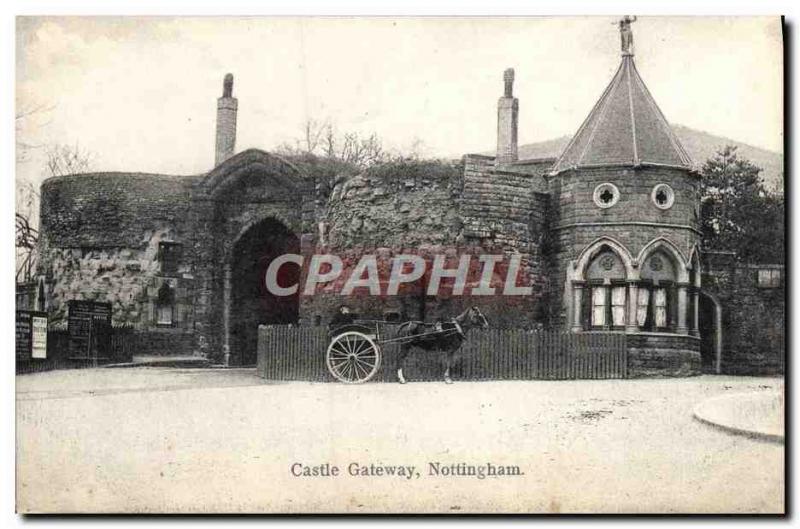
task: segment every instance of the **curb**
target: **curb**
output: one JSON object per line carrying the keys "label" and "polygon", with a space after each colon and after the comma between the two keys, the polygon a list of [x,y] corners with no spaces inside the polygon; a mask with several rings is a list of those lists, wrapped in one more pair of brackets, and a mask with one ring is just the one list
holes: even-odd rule
{"label": "curb", "polygon": [[757,428],[747,428],[740,425],[733,425],[726,422],[725,420],[713,417],[713,413],[708,413],[709,409],[709,404],[713,404],[721,401],[734,401],[739,398],[753,397],[762,393],[750,393],[746,394],[738,394],[713,397],[702,402],[695,406],[693,410],[693,417],[700,422],[726,432],[756,440],[765,441],[778,444],[784,444],[785,440],[785,433],[779,434],[761,430]]}

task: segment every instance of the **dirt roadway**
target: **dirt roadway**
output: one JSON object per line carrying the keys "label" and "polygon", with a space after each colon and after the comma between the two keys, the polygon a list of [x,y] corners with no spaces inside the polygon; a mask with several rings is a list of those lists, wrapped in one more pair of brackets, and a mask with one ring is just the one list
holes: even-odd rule
{"label": "dirt roadway", "polygon": [[[732,392],[782,389],[783,379],[718,377],[661,380],[525,382],[374,384],[362,386],[298,383],[264,385],[250,370],[215,371],[136,368],[53,372],[17,377],[17,505],[20,512],[259,512],[307,511],[328,512],[485,512],[499,509],[508,512],[778,512],[783,510],[783,446],[730,435],[693,420],[691,407],[706,397]],[[429,464],[518,467],[524,475],[478,479],[473,476],[429,476]],[[412,466],[419,477],[351,476],[347,467],[355,461],[361,466]],[[337,477],[293,477],[292,464],[339,466]]]}

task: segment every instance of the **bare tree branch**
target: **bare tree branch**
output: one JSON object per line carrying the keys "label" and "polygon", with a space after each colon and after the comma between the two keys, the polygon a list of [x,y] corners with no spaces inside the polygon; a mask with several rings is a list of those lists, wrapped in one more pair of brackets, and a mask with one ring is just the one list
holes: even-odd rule
{"label": "bare tree branch", "polygon": [[361,168],[365,168],[371,165],[387,161],[390,157],[383,147],[380,138],[374,133],[367,137],[362,137],[356,132],[338,133],[335,128],[329,121],[321,122],[310,119],[303,124],[302,137],[296,141],[294,148],[285,143],[278,149],[289,154],[312,154],[326,158],[349,163]]}

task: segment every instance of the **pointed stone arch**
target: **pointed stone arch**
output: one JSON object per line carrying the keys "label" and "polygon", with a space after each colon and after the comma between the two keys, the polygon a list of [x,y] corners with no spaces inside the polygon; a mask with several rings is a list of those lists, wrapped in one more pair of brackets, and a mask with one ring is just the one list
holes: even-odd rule
{"label": "pointed stone arch", "polygon": [[643,247],[636,259],[637,264],[641,265],[651,254],[660,249],[673,258],[675,262],[678,274],[677,280],[682,283],[688,283],[689,277],[687,260],[685,256],[678,246],[667,238],[662,236],[652,240]]}
{"label": "pointed stone arch", "polygon": [[[258,326],[262,324],[278,324],[297,323],[299,316],[299,296],[278,297],[268,291],[262,279],[270,262],[280,254],[300,254],[300,238],[291,225],[278,215],[268,215],[245,224],[228,246],[223,263],[222,320],[224,361],[226,365],[253,365],[256,360],[257,336]],[[299,274],[291,282],[299,281]]]}
{"label": "pointed stone arch", "polygon": [[248,149],[229,158],[216,167],[205,176],[200,185],[203,192],[214,197],[220,195],[245,176],[254,172],[258,172],[275,185],[287,188],[292,191],[296,191],[304,185],[305,179],[302,172],[293,164],[281,157],[258,149]]}
{"label": "pointed stone arch", "polygon": [[638,272],[634,264],[634,261],[630,252],[625,245],[611,237],[604,236],[597,239],[584,248],[573,263],[574,271],[574,279],[581,281],[585,280],[585,273],[589,264],[593,258],[606,248],[610,250],[618,256],[624,265],[627,279],[633,279],[638,278]]}
{"label": "pointed stone arch", "polygon": [[690,250],[689,255],[687,261],[687,267],[692,268],[699,267],[700,261],[700,250],[699,245],[695,243]]}

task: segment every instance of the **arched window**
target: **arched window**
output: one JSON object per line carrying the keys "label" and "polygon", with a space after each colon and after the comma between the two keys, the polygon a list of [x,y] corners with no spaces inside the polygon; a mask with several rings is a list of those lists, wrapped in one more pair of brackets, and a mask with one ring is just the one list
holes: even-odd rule
{"label": "arched window", "polygon": [[589,264],[585,272],[586,284],[586,294],[583,299],[583,327],[592,330],[621,330],[625,327],[627,315],[627,299],[626,272],[624,264],[618,255],[606,247],[598,253]]}
{"label": "arched window", "polygon": [[164,326],[172,326],[174,319],[174,292],[166,282],[159,289],[156,302],[156,324]]}
{"label": "arched window", "polygon": [[636,320],[637,325],[644,330],[651,331],[674,331],[676,327],[677,311],[677,275],[676,266],[671,256],[661,250],[653,252],[642,264],[640,271],[641,281],[638,286]]}

